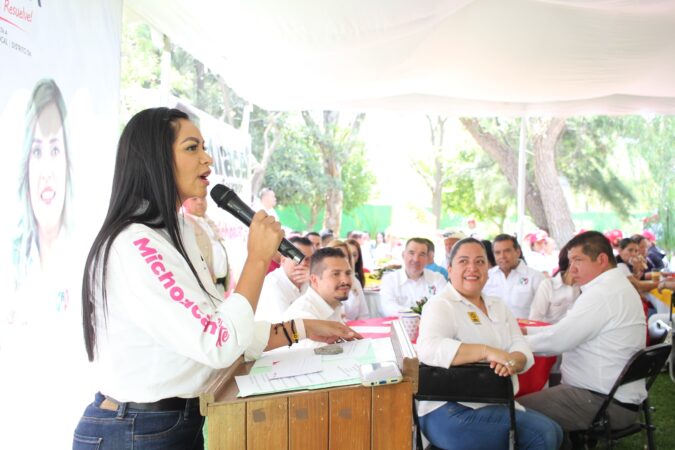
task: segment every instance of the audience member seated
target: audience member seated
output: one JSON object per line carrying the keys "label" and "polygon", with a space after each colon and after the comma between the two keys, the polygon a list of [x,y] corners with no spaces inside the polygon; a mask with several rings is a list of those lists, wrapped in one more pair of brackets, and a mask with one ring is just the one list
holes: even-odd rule
{"label": "audience member seated", "polygon": [[356,277],[356,273],[354,261],[354,255],[358,250],[358,244],[355,249],[345,241],[335,240],[330,242],[326,248],[340,248],[346,256],[352,271],[352,286],[349,292],[348,299],[342,302],[343,310],[343,317],[345,321],[352,320],[368,319],[370,315],[361,282]]}
{"label": "audience member seated", "polygon": [[385,274],[382,278],[380,289],[380,309],[385,316],[395,316],[403,311],[407,311],[420,300],[434,296],[448,283],[442,275],[424,268],[428,260],[426,239],[415,237],[407,241],[403,255],[404,268]]}
{"label": "audience member seated", "polygon": [[493,251],[497,265],[489,270],[489,278],[485,288],[486,295],[500,297],[517,318],[529,318],[530,308],[535,294],[541,282],[545,277],[541,272],[528,267],[526,263],[520,259],[522,254],[520,247],[515,237],[507,234],[500,234],[493,241]]}
{"label": "audience member seated", "polygon": [[425,239],[427,243],[427,249],[428,247],[427,256],[428,260],[425,268],[432,271],[439,273],[444,276],[447,281],[448,277],[448,271],[443,267],[435,263],[435,246],[433,242],[429,239]]}
{"label": "audience member seated", "polygon": [[457,231],[447,231],[443,233],[444,240],[445,254],[445,260],[446,268],[449,264],[450,260],[450,253],[454,244],[460,240],[468,237],[461,232]]}
{"label": "audience member seated", "polygon": [[349,252],[351,256],[354,273],[355,278],[359,281],[362,287],[366,286],[365,285],[365,274],[363,257],[362,248],[358,241],[353,239],[349,239],[345,242],[349,245]]}
{"label": "audience member seated", "polygon": [[483,245],[486,251],[488,262],[488,269],[492,269],[491,268],[496,266],[496,263],[492,247],[492,242],[489,240],[484,239],[486,240],[480,240]]}
{"label": "audience member seated", "polygon": [[223,296],[229,295],[230,285],[230,272],[231,272],[224,240],[221,238],[216,225],[206,214],[207,206],[206,198],[197,197],[193,197],[186,200],[183,205],[185,218],[193,223],[198,247],[218,292]]}
{"label": "audience member seated", "polygon": [[[487,361],[499,376],[512,376],[515,390],[519,386],[516,374],[530,368],[534,362],[533,356],[520,331],[514,316],[500,299],[482,294],[482,290],[487,281],[488,271],[487,255],[480,241],[473,238],[466,238],[457,242],[452,249],[449,270],[450,283],[437,295],[431,298],[423,308],[417,347],[420,362],[437,367],[448,367],[483,361]],[[418,408],[421,430],[434,446],[445,449],[508,449],[509,411],[506,405],[426,401],[420,401]],[[562,441],[562,431],[556,423],[543,415],[533,411],[525,411],[519,405],[516,414],[518,444],[521,449],[558,449]]]}
{"label": "audience member seated", "polygon": [[[559,322],[551,326],[526,328],[526,338],[535,353],[562,354],[562,384],[539,392],[520,397],[519,401],[527,408],[543,413],[557,422],[567,431],[587,429],[629,359],[638,351],[645,347],[645,318],[639,296],[624,274],[617,268],[610,241],[597,231],[587,231],[576,236],[566,244],[570,266],[569,270],[575,283],[581,287],[581,293],[574,305]],[[638,381],[620,387],[615,396],[616,402],[610,405],[608,411],[613,428],[623,428],[633,423],[638,416],[638,406],[646,396],[645,381]]]}
{"label": "audience member seated", "polygon": [[665,263],[664,259],[667,254],[656,245],[656,236],[652,232],[648,230],[644,230],[642,235],[648,240],[649,244],[647,255],[648,260],[652,267],[654,271],[659,271],[665,268]]}
{"label": "audience member seated", "polygon": [[[303,319],[316,319],[333,321],[344,323],[342,303],[347,299],[352,286],[353,274],[346,255],[340,248],[325,247],[314,253],[310,267],[310,285],[305,293],[292,303],[282,316],[280,320]],[[308,347],[318,346],[322,344],[306,340],[297,345]]]}
{"label": "audience member seated", "polygon": [[[619,244],[619,253],[616,258],[617,263],[617,267],[628,279],[642,296],[657,287],[658,281],[645,279],[646,259],[640,255],[640,245],[637,239],[631,238],[623,238]],[[642,240],[646,243],[646,238]]]}
{"label": "audience member seated", "polygon": [[642,234],[635,234],[631,236],[632,240],[638,244],[638,255],[640,264],[635,263],[635,270],[641,270],[641,275],[637,278],[643,279],[644,274],[653,271],[654,267],[648,258],[648,251],[651,244]]}
{"label": "audience member seated", "polygon": [[327,246],[327,244],[333,240],[334,240],[334,234],[332,230],[331,229],[328,229],[324,230],[320,233],[321,245],[322,248]]}
{"label": "audience member seated", "polygon": [[309,269],[312,256],[314,252],[312,244],[306,237],[295,237],[288,240],[306,256],[299,264],[289,258],[281,256],[280,268],[267,274],[264,280],[255,314],[255,321],[267,321],[271,323],[276,323],[289,306],[299,297],[306,292],[310,276]]}
{"label": "audience member seated", "polygon": [[558,271],[553,278],[544,278],[541,282],[535,294],[531,307],[529,318],[531,320],[547,322],[551,324],[556,323],[567,313],[580,293],[578,286],[573,285],[572,275],[569,270],[569,261],[566,246],[559,252],[558,267]]}
{"label": "audience member seated", "polygon": [[306,234],[305,237],[310,240],[315,251],[321,248],[321,238],[318,232],[311,231]]}

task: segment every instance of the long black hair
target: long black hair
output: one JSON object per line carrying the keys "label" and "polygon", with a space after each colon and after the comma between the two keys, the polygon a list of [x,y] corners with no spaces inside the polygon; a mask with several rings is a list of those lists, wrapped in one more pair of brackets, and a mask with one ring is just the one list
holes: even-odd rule
{"label": "long black hair", "polygon": [[[189,120],[188,115],[178,109],[154,108],[138,112],[126,125],[119,140],[110,201],[106,218],[92,245],[85,264],[82,289],[83,327],[85,342],[89,361],[94,361],[96,344],[97,308],[101,308],[105,319],[107,309],[106,290],[106,272],[109,252],[114,240],[127,226],[137,223],[153,228],[164,228],[174,246],[187,262],[202,289],[206,291],[186,253],[180,234],[177,211],[180,199],[175,180],[175,169],[173,146],[181,119]],[[101,303],[97,305],[99,295]]]}
{"label": "long black hair", "polygon": [[358,257],[357,261],[354,261],[354,267],[355,275],[361,284],[362,287],[365,287],[365,276],[363,262],[363,257],[360,245],[355,239],[347,239],[347,244],[351,245],[356,247],[358,252]]}

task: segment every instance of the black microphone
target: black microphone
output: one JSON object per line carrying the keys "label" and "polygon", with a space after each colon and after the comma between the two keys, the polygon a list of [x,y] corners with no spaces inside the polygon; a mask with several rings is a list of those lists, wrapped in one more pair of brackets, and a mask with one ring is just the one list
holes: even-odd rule
{"label": "black microphone", "polygon": [[[249,228],[252,220],[255,213],[246,203],[241,200],[233,190],[221,184],[217,184],[212,189],[210,194],[217,206],[225,210],[234,216]],[[297,263],[300,263],[304,257],[303,253],[299,250],[287,239],[283,238],[278,249],[282,255],[293,260]]]}

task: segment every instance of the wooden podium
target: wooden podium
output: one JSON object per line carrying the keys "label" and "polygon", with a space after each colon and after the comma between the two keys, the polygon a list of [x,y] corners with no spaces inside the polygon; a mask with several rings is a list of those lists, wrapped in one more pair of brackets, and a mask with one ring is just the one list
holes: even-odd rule
{"label": "wooden podium", "polygon": [[355,385],[315,390],[296,391],[243,398],[237,398],[238,391],[234,375],[247,375],[254,363],[244,363],[242,358],[220,374],[200,397],[201,414],[208,417],[208,450],[282,450],[286,449],[299,450],[343,449],[408,450],[412,449],[413,433],[412,404],[413,394],[417,391],[418,369],[419,363],[413,348],[399,321],[393,321],[392,326],[391,341],[397,361],[404,378],[400,383],[375,387]]}

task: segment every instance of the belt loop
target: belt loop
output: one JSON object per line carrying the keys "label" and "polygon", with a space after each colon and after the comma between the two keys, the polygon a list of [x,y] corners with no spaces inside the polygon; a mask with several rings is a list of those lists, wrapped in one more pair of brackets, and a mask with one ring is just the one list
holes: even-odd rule
{"label": "belt loop", "polygon": [[191,400],[193,399],[186,399],[185,403],[184,414],[184,420],[188,420],[190,418]]}
{"label": "belt loop", "polygon": [[118,406],[116,419],[123,419],[126,415],[128,403],[126,402],[121,402],[117,404],[119,405]]}

